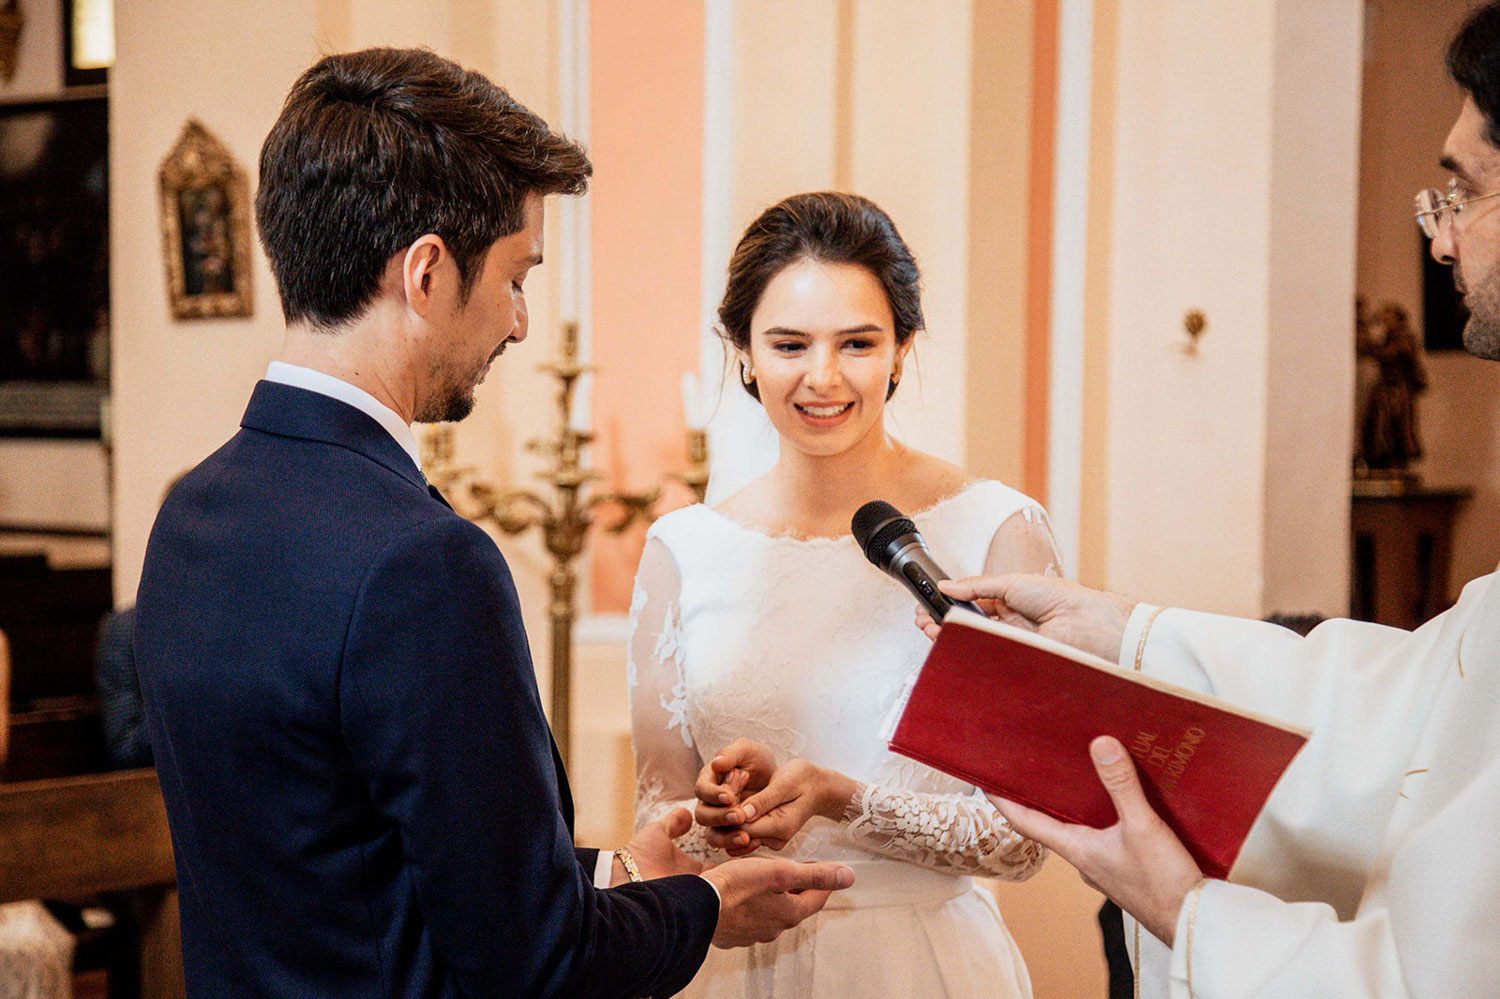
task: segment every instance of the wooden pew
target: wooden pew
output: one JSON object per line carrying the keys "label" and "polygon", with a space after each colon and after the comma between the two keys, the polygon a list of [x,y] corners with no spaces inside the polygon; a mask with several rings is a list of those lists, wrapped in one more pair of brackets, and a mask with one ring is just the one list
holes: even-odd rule
{"label": "wooden pew", "polygon": [[42,898],[73,898],[111,891],[140,890],[145,898],[142,932],[141,989],[142,999],[182,999],[184,995],[174,867],[166,814],[155,770],[143,770],[0,784],[0,902]]}

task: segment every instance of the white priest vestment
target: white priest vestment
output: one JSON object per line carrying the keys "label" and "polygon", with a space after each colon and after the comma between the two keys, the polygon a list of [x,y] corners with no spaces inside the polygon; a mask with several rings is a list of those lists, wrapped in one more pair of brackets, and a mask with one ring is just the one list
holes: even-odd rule
{"label": "white priest vestment", "polygon": [[1228,882],[1208,881],[1184,903],[1171,952],[1126,916],[1125,929],[1142,997],[1225,999],[1229,997],[1419,997],[1423,999],[1500,996],[1500,589],[1493,574],[1469,583],[1456,606],[1413,632],[1346,620],[1325,622],[1304,638],[1276,625],[1174,609],[1136,608],[1122,644],[1121,664],[1312,729],[1313,736],[1283,777],[1255,825]]}

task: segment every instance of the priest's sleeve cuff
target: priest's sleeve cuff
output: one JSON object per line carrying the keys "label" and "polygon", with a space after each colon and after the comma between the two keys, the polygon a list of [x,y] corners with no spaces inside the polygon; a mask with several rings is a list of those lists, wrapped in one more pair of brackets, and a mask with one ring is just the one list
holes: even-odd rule
{"label": "priest's sleeve cuff", "polygon": [[1133,610],[1125,627],[1118,656],[1119,665],[1123,668],[1141,672],[1150,629],[1156,617],[1163,608],[1155,605],[1140,603]]}

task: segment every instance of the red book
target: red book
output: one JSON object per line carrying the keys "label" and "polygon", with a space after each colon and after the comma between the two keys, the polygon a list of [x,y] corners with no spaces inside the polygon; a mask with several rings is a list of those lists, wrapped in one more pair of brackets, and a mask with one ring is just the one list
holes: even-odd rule
{"label": "red book", "polygon": [[1267,797],[1310,733],[1197,692],[1135,673],[1050,639],[957,608],[949,613],[909,696],[890,743],[891,749],[991,792],[1069,822],[1104,828],[1116,822],[1116,813],[1089,757],[1088,744],[1099,735],[1116,736],[1134,757],[1148,799],[1187,847],[1208,877],[1225,878]]}

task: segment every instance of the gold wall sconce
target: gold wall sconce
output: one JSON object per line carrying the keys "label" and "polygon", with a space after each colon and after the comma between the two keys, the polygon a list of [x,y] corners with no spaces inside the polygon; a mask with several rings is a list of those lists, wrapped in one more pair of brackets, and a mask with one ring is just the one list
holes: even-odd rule
{"label": "gold wall sconce", "polygon": [[1179,345],[1183,353],[1191,357],[1197,357],[1199,340],[1207,328],[1207,316],[1201,309],[1190,309],[1183,316],[1183,329],[1188,338],[1187,343]]}

